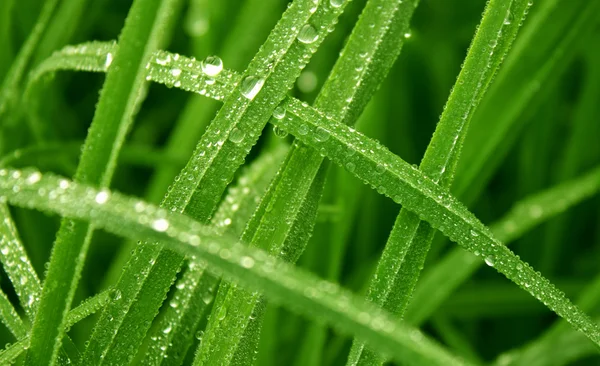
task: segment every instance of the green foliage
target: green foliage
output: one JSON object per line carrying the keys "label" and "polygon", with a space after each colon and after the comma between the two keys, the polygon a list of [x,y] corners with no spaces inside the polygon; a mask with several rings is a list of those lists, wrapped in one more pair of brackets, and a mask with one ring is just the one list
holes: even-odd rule
{"label": "green foliage", "polygon": [[[396,364],[441,365],[493,362],[498,365],[535,365],[596,364],[600,342],[597,310],[600,281],[596,266],[600,243],[596,194],[600,188],[600,152],[596,145],[600,73],[597,48],[600,1],[499,0],[467,2],[459,8],[445,1],[420,5],[418,0],[330,0],[258,1],[153,0],[132,2],[71,0],[59,1],[23,0],[0,3],[0,261],[5,275],[0,293],[0,317],[7,346],[0,354],[0,364],[165,365]],[[448,249],[441,236],[461,246]],[[549,327],[551,312],[560,319]]]}

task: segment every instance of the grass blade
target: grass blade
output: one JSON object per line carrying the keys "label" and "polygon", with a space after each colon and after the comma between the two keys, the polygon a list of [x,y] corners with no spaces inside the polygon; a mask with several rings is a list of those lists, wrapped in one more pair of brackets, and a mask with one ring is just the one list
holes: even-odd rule
{"label": "grass blade", "polygon": [[[341,289],[336,285],[319,279],[280,260],[269,256],[263,251],[245,246],[220,235],[183,215],[171,212],[117,193],[109,193],[109,199],[100,205],[96,200],[97,195],[102,192],[85,185],[63,179],[47,173],[36,183],[27,182],[27,177],[38,172],[26,170],[15,175],[16,170],[0,170],[0,195],[6,197],[11,204],[46,211],[54,212],[81,220],[90,220],[94,226],[131,238],[141,237],[150,242],[164,242],[179,252],[204,260],[214,268],[257,290],[264,291],[272,299],[312,317],[325,320],[348,332],[361,335],[379,349],[392,354],[394,358],[412,364],[452,365],[461,363],[414,328],[410,328],[368,303]],[[45,194],[40,195],[39,187],[46,187]],[[18,192],[13,191],[13,187],[19,187]],[[273,276],[273,271],[277,271],[278,276]]]}
{"label": "grass blade", "polygon": [[[151,338],[152,342],[143,362],[143,365],[180,364],[192,342],[202,316],[211,303],[217,280],[212,274],[206,273],[205,268],[190,262],[186,271],[177,284],[173,299]],[[266,189],[269,182],[276,172],[276,168],[283,157],[283,153],[287,150],[281,146],[272,153],[263,154],[260,158],[247,168],[240,177],[237,185],[229,189],[228,194],[216,213],[212,221],[217,230],[228,234],[234,237],[240,237],[244,228],[244,223],[248,221],[257,204],[258,200]]]}
{"label": "grass blade", "polygon": [[[420,170],[434,182],[446,187],[450,186],[454,178],[455,169],[470,120],[488,86],[515,38],[521,23],[531,3],[527,0],[507,1],[492,1],[487,4],[483,17],[475,35],[461,71],[450,95],[430,143],[421,162]],[[426,222],[421,223],[417,215],[403,208],[397,218],[375,273],[370,283],[367,298],[377,304],[402,317],[411,297],[432,240],[435,230]],[[382,357],[364,348],[362,342],[354,342],[348,361],[348,365],[363,364],[382,364]],[[513,20],[509,22],[509,14]]]}
{"label": "grass blade", "polygon": [[24,323],[16,311],[12,304],[3,291],[0,291],[0,317],[2,322],[17,339],[21,338],[26,336],[26,328]]}
{"label": "grass blade", "polygon": [[[600,190],[600,169],[596,169],[576,179],[559,185],[525,199],[516,204],[512,210],[490,227],[495,236],[504,243],[510,243],[532,228],[564,211],[583,200],[592,196]],[[426,272],[422,280],[415,290],[411,304],[407,310],[405,318],[410,324],[421,325],[450,296],[453,291],[481,266],[481,262],[477,257],[459,248],[455,248],[430,271]],[[431,292],[434,288],[436,292]]]}
{"label": "grass blade", "polygon": [[[328,116],[334,117],[353,123],[394,62],[402,45],[402,35],[408,30],[408,22],[416,5],[416,1],[407,2],[369,1],[329,79],[315,102],[316,107],[324,109]],[[295,144],[278,176],[278,181],[274,182],[245,233],[243,240],[279,256],[294,263],[304,249],[311,233],[327,170],[322,164],[323,159],[318,152],[300,144]],[[222,285],[218,292],[223,301],[215,305],[194,364],[228,364],[233,357],[236,348],[251,355],[253,346],[240,343],[242,339],[252,342],[260,337],[254,324],[261,321],[256,312],[256,308],[261,302],[260,295],[236,287]],[[247,326],[255,330],[255,334],[248,334]],[[302,236],[294,235],[300,232],[306,234]],[[315,180],[319,171],[320,177]]]}
{"label": "grass blade", "polygon": [[[273,100],[281,100],[299,73],[323,39],[327,29],[341,12],[328,12],[326,17],[322,17],[318,4],[312,1],[295,1],[290,6],[250,64],[242,79],[225,99],[224,104],[198,144],[195,152],[169,190],[161,206],[177,212],[184,212],[204,223],[208,222],[225,188],[257,139],[274,108]],[[135,329],[137,337],[140,341],[148,327],[139,327],[140,323],[148,325],[156,312],[175,275],[179,270],[184,258],[179,254],[163,250],[161,245],[139,248],[117,285],[122,291],[124,300],[108,306],[97,326],[84,357],[85,362],[94,362],[110,347],[120,348],[119,353],[126,353],[117,337],[122,335],[118,328]],[[171,57],[157,62],[169,67],[170,78],[166,80],[170,85],[179,86],[182,70],[171,66]],[[309,19],[321,29],[309,39],[299,35]],[[154,283],[140,274],[156,273],[162,283]],[[143,322],[127,314],[139,314],[146,317]],[[218,67],[213,74],[219,74],[222,68]],[[198,286],[199,291],[205,286]]]}
{"label": "grass blade", "polygon": [[[80,181],[104,187],[108,186],[115,168],[117,155],[144,93],[145,65],[151,54],[160,45],[163,30],[169,26],[175,1],[161,1],[156,0],[148,2],[135,1],[119,39],[121,47],[114,57],[114,63],[108,73],[81,157],[75,178]],[[70,306],[92,233],[92,228],[85,223],[65,220],[61,225],[53,251],[39,306],[34,322],[31,337],[30,347],[27,353],[27,363],[33,365],[54,364],[63,333],[66,314]],[[106,63],[112,64],[112,58],[107,58]]]}
{"label": "grass blade", "polygon": [[[58,0],[47,0],[44,4],[35,25],[30,34],[18,53],[0,87],[0,120],[5,121],[4,115],[17,97],[18,89],[25,73],[27,69],[28,64],[34,53],[42,36],[47,28],[53,13],[58,3]],[[8,1],[7,6],[10,10],[10,1]]]}

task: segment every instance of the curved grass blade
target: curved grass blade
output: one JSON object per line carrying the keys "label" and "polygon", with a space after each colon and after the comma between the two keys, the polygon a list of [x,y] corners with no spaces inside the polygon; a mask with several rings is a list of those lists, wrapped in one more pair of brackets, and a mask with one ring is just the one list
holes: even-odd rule
{"label": "curved grass blade", "polygon": [[[135,1],[131,8],[119,40],[120,47],[114,58],[106,58],[105,62],[113,65],[109,70],[82,153],[75,177],[76,180],[104,187],[108,186],[115,168],[118,153],[141,100],[144,95],[145,63],[162,42],[163,31],[169,27],[173,18],[174,5],[178,0]],[[26,363],[33,365],[53,365],[62,340],[65,318],[71,302],[93,231],[91,227],[83,222],[64,220],[61,224],[53,250],[39,306],[32,329],[30,347],[27,353]]]}
{"label": "curved grass blade", "polygon": [[[489,227],[499,240],[508,244],[536,226],[555,216],[587,198],[591,197],[600,190],[600,167],[576,179],[559,185],[525,199],[516,204],[513,209],[501,219]],[[433,313],[452,293],[455,289],[475,272],[482,264],[479,258],[459,248],[453,250],[430,271],[425,273],[420,283],[415,290],[411,304],[408,308],[405,317],[406,321],[412,324],[419,325],[429,318]]]}
{"label": "curved grass blade", "polygon": [[[290,86],[323,39],[329,26],[333,25],[341,10],[323,13],[314,1],[294,1],[290,6],[250,64],[241,81],[225,99],[223,106],[199,142],[193,155],[168,191],[161,206],[176,212],[184,212],[204,223],[208,222],[224,190],[256,141],[274,108],[273,101],[282,100]],[[108,347],[116,347],[123,356],[128,351],[119,340],[127,332],[119,332],[120,328],[133,329],[138,340],[145,334],[147,327],[139,327],[140,323],[148,326],[170,286],[184,259],[180,254],[165,250],[159,245],[143,246],[135,253],[130,265],[126,269],[117,285],[122,291],[124,300],[108,306],[96,327],[84,357],[84,362],[95,362]],[[170,68],[170,77],[166,82],[177,87],[182,70],[172,67],[171,58],[159,61]],[[156,277],[163,283],[155,283],[144,275],[160,272]],[[135,319],[127,314],[146,314],[146,319]],[[218,73],[222,70],[218,66],[214,73]],[[129,334],[126,339],[131,342],[132,338]],[[310,18],[313,25],[306,24]]]}
{"label": "curved grass blade", "polygon": [[[82,220],[90,220],[94,226],[132,239],[141,237],[150,242],[162,242],[181,253],[204,261],[212,267],[248,286],[265,293],[271,299],[313,318],[326,321],[347,332],[360,335],[371,342],[382,351],[390,353],[394,358],[410,364],[454,365],[461,363],[417,330],[396,321],[386,313],[333,284],[319,279],[289,264],[268,255],[263,251],[245,246],[223,236],[183,215],[169,211],[117,193],[100,190],[46,173],[38,183],[29,183],[26,178],[39,172],[31,170],[19,171],[0,169],[0,196],[6,197],[10,204],[52,212]],[[95,198],[106,193],[109,198],[99,204]]]}
{"label": "curved grass blade", "polygon": [[53,13],[58,3],[58,0],[47,0],[44,4],[34,27],[31,31],[27,39],[21,48],[11,66],[0,88],[0,121],[5,121],[4,115],[8,109],[15,101],[17,97],[19,85],[27,69],[28,64],[34,53],[42,36],[47,28]]}
{"label": "curved grass blade", "polygon": [[[399,1],[369,1],[321,93],[315,103],[316,107],[324,109],[328,115],[353,123],[394,62],[403,43],[403,34],[408,30],[408,22],[417,3],[413,1],[403,3]],[[243,240],[294,263],[305,248],[315,220],[316,208],[320,199],[327,170],[319,153],[301,144],[295,144],[279,174],[278,179],[271,187],[245,233]],[[253,346],[239,343],[244,339],[251,342],[259,338],[259,327],[248,325],[262,320],[255,311],[257,305],[261,302],[260,295],[234,286],[220,286],[219,293],[225,301],[215,305],[194,364],[226,364],[232,361],[236,348],[251,355]],[[255,334],[248,334],[247,327],[255,330]],[[296,236],[300,231],[304,235]],[[282,118],[276,114],[275,118]]]}
{"label": "curved grass blade", "polygon": [[7,0],[0,3],[0,47],[3,51],[0,55],[0,80],[3,80],[10,67],[13,58],[12,39],[12,11],[15,1],[13,0]]}
{"label": "curved grass blade", "polygon": [[[471,252],[478,253],[498,270],[537,298],[558,314],[566,319],[577,329],[582,331],[597,344],[600,339],[597,326],[589,321],[588,317],[571,304],[565,296],[538,273],[519,259],[509,250],[497,241],[487,229],[459,203],[422,174],[375,142],[350,128],[334,122],[310,107],[294,99],[287,97],[281,105],[288,112],[283,120],[271,119],[271,122],[290,132],[303,142],[323,153],[350,172],[376,189],[419,215],[423,219]],[[315,138],[317,128],[326,131]]]}
{"label": "curved grass blade", "polygon": [[600,12],[600,4],[595,1],[567,2],[552,0],[540,1],[540,7],[528,21],[492,86],[473,117],[469,134],[465,141],[463,155],[457,170],[457,181],[452,190],[468,204],[475,200],[513,144],[523,127],[524,117],[531,112],[545,94],[543,90],[550,90],[545,86],[557,80],[576,54],[583,36],[591,31],[596,23]]}
{"label": "curved grass blade", "polygon": [[[335,122],[300,102],[289,99],[283,104],[288,112],[287,117],[277,122],[280,127],[296,136],[305,143],[323,152],[335,163],[344,167],[357,177],[418,215],[432,226],[466,249],[482,257],[491,266],[534,296],[597,344],[600,342],[600,328],[568,300],[565,295],[539,273],[522,261],[496,238],[483,224],[460,203],[445,190],[409,164],[405,162],[378,143],[342,124]],[[327,139],[316,138],[316,128],[327,131]]]}
{"label": "curved grass blade", "polygon": [[[155,331],[151,337],[151,344],[143,361],[143,365],[181,364],[192,342],[202,316],[212,301],[217,280],[212,274],[206,273],[205,268],[190,261],[186,272],[177,283],[175,292],[169,306]],[[240,177],[236,186],[230,188],[226,197],[215,214],[212,222],[217,231],[225,233],[234,237],[239,237],[256,206],[258,201],[266,189],[287,149],[280,145],[275,151],[264,154],[257,160],[250,165]]]}
{"label": "curved grass blade", "polygon": [[[109,300],[109,292],[105,291],[86,300],[78,306],[70,310],[67,316],[66,325],[66,329],[68,329],[73,325],[102,308]],[[22,338],[0,352],[0,364],[5,365],[12,364],[10,363],[29,348],[29,336],[25,334],[20,338]],[[21,324],[25,330],[25,326],[21,323]]]}
{"label": "curved grass blade", "polygon": [[[434,182],[449,187],[453,179],[462,144],[467,132],[469,122],[480,100],[510,47],[531,4],[530,0],[516,0],[511,2],[500,0],[488,2],[483,17],[475,35],[461,71],[445,106],[435,132],[422,160],[420,170]],[[403,208],[397,218],[375,273],[370,282],[367,299],[402,317],[408,304],[422,268],[435,231],[428,223],[420,221],[418,215]],[[350,352],[348,365],[363,364],[380,364],[384,361],[382,357],[364,348],[364,344],[355,341]]]}
{"label": "curved grass blade", "polygon": [[0,203],[0,235],[0,261],[13,286],[23,308],[28,317],[33,318],[41,290],[41,283],[31,263],[23,245],[18,236],[8,208],[5,203]]}
{"label": "curved grass blade", "polygon": [[3,323],[14,336],[18,339],[26,336],[26,327],[23,321],[18,314],[9,299],[5,295],[4,291],[0,291],[0,317]]}

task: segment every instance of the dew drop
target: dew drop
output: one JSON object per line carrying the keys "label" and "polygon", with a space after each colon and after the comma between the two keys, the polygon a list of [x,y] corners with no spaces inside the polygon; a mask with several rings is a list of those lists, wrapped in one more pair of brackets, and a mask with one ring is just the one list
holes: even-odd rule
{"label": "dew drop", "polygon": [[475,230],[470,230],[470,232],[471,236],[476,237],[480,236],[478,235],[480,234],[475,231]]}
{"label": "dew drop", "polygon": [[213,295],[207,292],[203,295],[202,300],[206,305],[210,304],[213,299]]}
{"label": "dew drop", "polygon": [[223,63],[221,59],[217,56],[209,56],[204,59],[204,60],[201,65],[203,73],[204,73],[209,76],[215,76],[219,74],[223,69]]}
{"label": "dew drop", "polygon": [[168,53],[164,58],[161,58],[157,57],[156,59],[156,63],[160,65],[164,66],[170,63],[171,61],[171,57]]}
{"label": "dew drop", "polygon": [[110,52],[106,54],[105,62],[104,63],[104,67],[107,68],[110,66],[113,60],[113,56]]}
{"label": "dew drop", "polygon": [[109,196],[108,192],[104,191],[99,191],[95,197],[95,199],[96,203],[101,204],[107,203]]}
{"label": "dew drop", "polygon": [[172,329],[171,325],[167,326],[163,331],[163,333],[166,334],[170,333]]}
{"label": "dew drop", "polygon": [[182,71],[181,69],[177,68],[172,68],[170,71],[171,75],[175,77],[179,77],[181,75]]}
{"label": "dew drop", "polygon": [[227,310],[226,307],[221,307],[221,308],[218,313],[218,320],[222,321],[223,320],[224,320],[227,314]]}
{"label": "dew drop", "polygon": [[504,24],[506,25],[510,25],[514,19],[514,15],[508,9],[506,16],[504,20]]}
{"label": "dew drop", "polygon": [[319,142],[324,142],[328,140],[330,136],[330,132],[325,129],[321,127],[318,127],[315,131],[315,139]]}
{"label": "dew drop", "polygon": [[259,93],[263,85],[265,80],[261,78],[254,76],[247,76],[242,80],[241,85],[241,91],[242,95],[248,99],[253,100],[255,96]]}
{"label": "dew drop", "polygon": [[405,32],[407,33],[403,33],[405,34],[403,35],[405,39],[408,39],[412,37],[412,33],[408,32]]}
{"label": "dew drop", "polygon": [[350,172],[354,172],[354,171],[356,167],[354,163],[350,162],[348,162],[345,166],[348,171]]}
{"label": "dew drop", "polygon": [[282,129],[278,126],[274,126],[273,129],[274,134],[278,137],[283,138],[287,137],[288,134],[287,131],[286,131]]}
{"label": "dew drop", "polygon": [[310,44],[314,42],[318,39],[318,33],[315,28],[311,25],[307,24],[303,26],[298,34],[297,39],[301,42],[306,44]]}
{"label": "dew drop", "polygon": [[241,130],[237,128],[234,128],[231,132],[229,136],[229,140],[236,144],[237,144],[243,141],[245,136],[245,133]]}
{"label": "dew drop", "polygon": [[163,218],[162,218],[155,220],[152,224],[152,228],[157,231],[162,232],[166,231],[167,230],[169,226],[169,222],[165,219]]}
{"label": "dew drop", "polygon": [[330,0],[330,5],[335,8],[338,8],[342,6],[345,0]]}
{"label": "dew drop", "polygon": [[243,267],[249,269],[253,267],[255,263],[254,259],[250,257],[246,256],[245,256],[241,258],[240,263]]}
{"label": "dew drop", "polygon": [[286,109],[281,105],[277,107],[276,107],[273,112],[273,117],[280,120],[284,118],[286,114]]}
{"label": "dew drop", "polygon": [[485,258],[485,263],[489,266],[493,267],[494,265],[494,257],[490,255]]}
{"label": "dew drop", "polygon": [[34,184],[40,181],[41,179],[41,173],[37,172],[33,172],[28,176],[27,181],[28,184]]}

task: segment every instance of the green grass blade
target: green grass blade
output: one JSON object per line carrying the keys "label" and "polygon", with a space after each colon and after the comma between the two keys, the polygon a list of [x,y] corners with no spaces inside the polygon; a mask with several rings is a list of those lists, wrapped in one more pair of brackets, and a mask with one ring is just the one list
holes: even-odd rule
{"label": "green grass blade", "polygon": [[[369,1],[331,74],[315,103],[318,108],[323,108],[328,116],[344,119],[348,123],[353,123],[392,65],[400,51],[404,34],[408,28],[408,22],[416,5],[416,1],[407,2]],[[298,143],[290,153],[285,165],[280,171],[277,182],[273,183],[267,197],[263,198],[262,207],[258,210],[244,235],[245,240],[294,263],[304,249],[311,233],[327,170],[322,164],[323,159],[318,152]],[[218,292],[225,300],[215,305],[194,364],[225,364],[230,362],[237,348],[251,355],[253,346],[239,343],[243,340],[253,341],[259,338],[259,333],[249,334],[246,329],[251,321],[250,329],[260,329],[252,325],[262,320],[256,317],[255,306],[261,302],[259,294],[249,292],[244,289],[222,285]],[[315,180],[318,170],[321,177]]]}
{"label": "green grass blade", "polygon": [[596,24],[600,10],[600,3],[593,1],[568,2],[548,0],[539,2],[540,8],[532,16],[523,30],[512,51],[508,56],[501,71],[474,116],[468,136],[465,141],[463,155],[457,171],[457,180],[453,190],[460,197],[464,197],[467,204],[473,201],[479,194],[510,148],[523,127],[523,119],[533,108],[543,96],[545,87],[558,79],[578,50],[579,42]]}
{"label": "green grass blade", "polygon": [[[120,48],[114,56],[114,62],[110,59],[106,59],[107,63],[111,64],[86,141],[84,146],[75,178],[80,181],[104,187],[108,186],[115,168],[117,155],[144,93],[145,65],[151,54],[161,43],[163,30],[169,27],[172,16],[172,5],[176,2],[155,0],[150,2],[134,2],[120,37]],[[53,251],[39,306],[34,322],[31,337],[30,347],[27,353],[27,363],[33,365],[54,364],[63,333],[65,317],[72,300],[92,233],[91,227],[85,223],[65,220],[61,225]]]}
{"label": "green grass blade", "polygon": [[[183,215],[171,212],[117,193],[108,193],[108,200],[99,204],[96,199],[99,194],[104,195],[104,191],[46,173],[38,183],[27,182],[27,178],[38,171],[25,170],[16,175],[14,170],[0,170],[0,195],[5,197],[10,204],[46,211],[54,212],[80,220],[90,220],[94,226],[132,239],[141,237],[149,242],[163,242],[179,252],[205,261],[212,267],[256,290],[263,291],[272,299],[316,319],[327,321],[347,332],[359,334],[381,350],[390,353],[394,358],[410,364],[429,364],[452,365],[461,363],[417,330],[396,321],[386,313],[333,284],[319,279],[282,261],[268,255],[263,251],[245,246],[223,236]],[[40,194],[41,186],[47,189]]]}
{"label": "green grass blade", "polygon": [[26,327],[23,321],[17,313],[15,309],[12,304],[3,291],[0,291],[0,317],[2,322],[17,339],[21,338],[26,336]]}
{"label": "green grass blade", "polygon": [[[510,243],[534,227],[597,193],[600,189],[600,169],[596,169],[572,181],[567,182],[525,199],[516,204],[513,209],[497,222],[491,225],[491,229],[495,236],[504,243]],[[453,250],[430,271],[426,272],[422,280],[415,290],[411,304],[408,308],[405,317],[408,322],[419,325],[429,318],[438,307],[450,296],[453,291],[482,265],[480,259],[459,248]]]}
{"label": "green grass blade", "polygon": [[[23,44],[11,66],[0,88],[0,121],[5,121],[4,115],[8,109],[18,96],[18,90],[23,77],[27,69],[29,63],[37,47],[40,40],[48,26],[53,13],[58,3],[58,0],[47,0],[44,4],[35,25],[24,44]],[[6,5],[10,8],[10,0]]]}
{"label": "green grass blade", "polygon": [[[180,364],[192,342],[202,316],[211,303],[217,280],[212,274],[206,272],[205,268],[191,261],[183,276],[177,283],[173,299],[152,336],[150,347],[143,361],[143,365]],[[287,149],[281,146],[271,153],[264,154],[256,161],[246,169],[240,177],[236,186],[230,188],[226,197],[215,214],[212,221],[217,230],[224,232],[234,237],[239,237],[244,229],[244,225],[253,213],[259,199],[267,187]]]}
{"label": "green grass blade", "polygon": [[[224,101],[223,106],[198,144],[194,154],[170,188],[161,206],[173,211],[184,212],[204,223],[208,222],[227,184],[254,144],[276,105],[272,105],[272,98],[283,99],[288,88],[324,37],[325,31],[339,13],[333,12],[331,19],[323,18],[321,24],[315,21],[320,13],[314,1],[297,1],[292,3],[250,64],[244,76]],[[84,356],[84,361],[93,362],[101,356],[108,347],[118,348],[120,353],[128,352],[117,338],[124,335],[118,328],[135,328],[139,341],[148,327],[139,327],[140,321],[127,314],[145,314],[146,318],[142,323],[148,326],[170,285],[170,281],[178,271],[184,258],[179,254],[168,251],[161,251],[161,245],[145,246],[137,252],[122,276],[117,287],[122,289],[124,301],[108,306],[97,326]],[[320,39],[306,39],[299,35],[309,18],[316,22],[314,26],[324,26],[319,32]],[[171,57],[157,62],[170,67],[168,84],[179,87],[182,70],[171,65]],[[163,281],[160,285],[140,274],[159,272]],[[219,74],[222,70],[218,68],[213,74]],[[201,185],[202,190],[195,191]],[[210,195],[204,199],[201,195]]]}
{"label": "green grass blade", "polygon": [[5,0],[0,5],[0,47],[3,51],[0,55],[0,80],[4,80],[5,75],[10,67],[13,57],[12,40],[12,18],[11,14],[14,6],[15,0]]}
{"label": "green grass blade", "polygon": [[[342,166],[366,183],[418,215],[432,226],[469,251],[476,253],[490,265],[537,298],[596,343],[600,342],[600,329],[590,321],[589,317],[573,306],[563,293],[527,264],[522,261],[496,238],[483,224],[449,193],[412,166],[390,152],[385,147],[343,124],[333,122],[316,111],[293,100],[287,99],[284,106],[288,112],[286,118],[277,122],[281,128],[291,133],[307,144],[322,151],[335,163]],[[328,132],[328,139],[315,138],[317,127]]]}
{"label": "green grass blade", "polygon": [[0,225],[0,261],[3,265],[4,270],[10,279],[16,292],[22,306],[28,316],[33,318],[41,290],[41,283],[31,263],[23,245],[18,236],[17,231],[7,206],[1,202],[0,207],[0,218],[2,218]]}
{"label": "green grass blade", "polygon": [[[434,182],[448,188],[454,178],[455,168],[468,127],[469,121],[481,98],[511,45],[530,4],[528,0],[511,1],[492,1],[487,4],[482,20],[475,35],[461,71],[445,106],[436,130],[421,162],[420,170]],[[421,223],[417,215],[403,208],[397,218],[369,288],[367,298],[401,317],[409,302],[435,232],[428,223]],[[359,342],[354,342],[347,364],[380,364],[384,361],[381,356],[364,349],[364,345]],[[508,22],[509,13],[513,20]]]}

